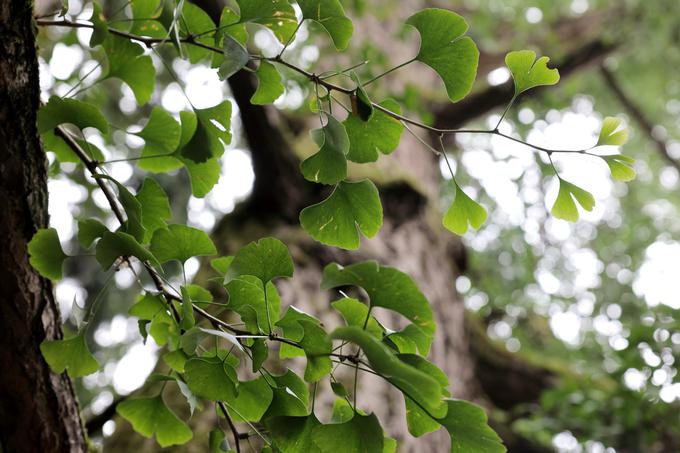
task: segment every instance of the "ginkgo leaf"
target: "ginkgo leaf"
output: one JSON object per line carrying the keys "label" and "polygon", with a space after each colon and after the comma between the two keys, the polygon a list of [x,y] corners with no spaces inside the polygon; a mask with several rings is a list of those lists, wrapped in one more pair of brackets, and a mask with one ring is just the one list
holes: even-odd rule
{"label": "ginkgo leaf", "polygon": [[102,223],[95,219],[87,219],[78,221],[78,239],[82,246],[86,248],[90,247],[94,241],[102,236],[104,232],[109,230]]}
{"label": "ginkgo leaf", "polygon": [[287,247],[278,239],[271,237],[267,237],[250,243],[238,251],[231,263],[225,277],[225,284],[234,279],[241,276],[248,275],[255,276],[265,283],[277,277],[292,277],[294,269],[293,262]]}
{"label": "ginkgo leaf", "polygon": [[196,323],[191,295],[184,284],[180,287],[181,299],[181,311],[180,328],[185,331],[189,331]]}
{"label": "ginkgo leaf", "polygon": [[104,133],[108,133],[108,125],[107,121],[98,108],[90,104],[71,98],[61,98],[57,96],[52,96],[46,105],[41,106],[38,112],[37,123],[38,131],[42,134],[53,129],[60,124],[72,124],[82,130],[88,127],[93,127]]}
{"label": "ginkgo leaf", "polygon": [[[276,322],[276,326],[280,327],[283,332],[283,336],[288,339],[297,342],[302,340],[305,332],[303,326],[300,321],[307,321],[316,324],[320,324],[319,320],[299,309],[294,306],[289,306],[285,314],[280,320]],[[300,348],[284,343],[280,345],[279,356],[282,359],[286,358],[301,357],[306,353]]]}
{"label": "ginkgo leaf", "polygon": [[158,182],[151,178],[146,177],[139,191],[135,197],[141,205],[141,221],[142,225],[145,229],[145,233],[142,242],[145,244],[149,242],[154,232],[158,229],[166,226],[166,220],[170,219],[172,213],[167,195]]}
{"label": "ginkgo leaf", "polygon": [[260,378],[248,381],[243,381],[238,383],[238,396],[228,402],[229,413],[235,421],[240,421],[259,422],[267,410],[273,398],[273,392],[271,387],[263,376],[258,377]]}
{"label": "ginkgo leaf", "polygon": [[119,403],[116,407],[116,412],[122,417],[132,424],[134,430],[148,438],[152,437],[155,433],[156,440],[161,447],[165,447],[173,445],[180,445],[185,443],[192,439],[193,435],[191,429],[174,414],[165,404],[160,395],[153,397],[128,399]]}
{"label": "ginkgo leaf", "polygon": [[[381,266],[375,261],[366,261],[343,267],[334,263],[328,265],[324,270],[320,287],[325,290],[348,285],[357,286],[363,288],[369,296],[369,303],[371,307],[382,307],[399,313],[414,323],[430,340],[435,330],[435,323],[430,305],[411,277],[395,268],[387,266]],[[421,353],[426,354],[429,345]]]}
{"label": "ginkgo leaf", "polygon": [[327,116],[327,123],[323,128],[312,131],[312,138],[320,148],[318,152],[304,160],[300,166],[301,171],[306,179],[310,181],[325,184],[336,184],[345,178],[347,174],[347,161],[345,156],[349,149],[349,139],[344,125],[332,116]]}
{"label": "ginkgo leaf", "polygon": [[367,179],[356,182],[341,181],[330,196],[321,202],[303,209],[300,214],[300,222],[305,231],[315,239],[325,244],[340,247],[346,249],[357,249],[360,244],[360,238],[359,229],[368,239],[376,235],[382,224],[382,207],[377,189],[371,181]]}
{"label": "ginkgo leaf", "polygon": [[443,224],[445,228],[459,235],[465,234],[468,229],[468,224],[478,230],[486,220],[487,214],[485,208],[473,200],[454,182],[455,190],[454,200],[445,214],[443,218]]}
{"label": "ginkgo leaf", "polygon": [[560,78],[559,73],[557,69],[550,69],[546,66],[550,59],[546,56],[540,57],[537,61],[535,51],[527,50],[509,52],[505,58],[505,62],[511,73],[514,81],[515,89],[515,96],[529,89],[539,86],[556,84]]}
{"label": "ginkgo leaf", "polygon": [[471,452],[486,453],[505,453],[506,449],[498,435],[487,425],[487,416],[482,408],[469,402],[461,400],[447,400],[448,409],[446,415],[438,420],[449,432],[451,439],[451,453],[467,453]]}
{"label": "ginkgo leaf", "polygon": [[467,95],[471,89],[476,75],[479,55],[477,48],[472,39],[464,35],[468,29],[468,25],[464,18],[454,12],[442,9],[432,8],[427,8],[411,16],[406,23],[416,28],[420,34],[421,42],[419,52],[415,59],[426,64],[436,71],[439,76],[444,82],[449,99],[453,102],[457,102]]}
{"label": "ginkgo leaf", "polygon": [[298,4],[302,12],[304,19],[314,20],[322,26],[327,32],[331,38],[337,50],[342,50],[346,49],[353,33],[353,26],[352,21],[346,16],[340,1],[336,0],[298,0]]}
{"label": "ginkgo leaf", "polygon": [[[405,396],[406,419],[409,432],[416,437],[435,431],[441,427],[440,423],[431,417],[417,404],[411,399]],[[450,396],[448,390],[449,381],[445,373],[435,365],[419,355],[413,354],[398,354],[400,360],[422,371],[435,379],[440,386],[442,396],[446,397]]]}
{"label": "ginkgo leaf", "polygon": [[265,419],[265,425],[271,433],[272,439],[278,451],[289,453],[308,453],[319,450],[313,441],[312,434],[321,424],[314,414],[302,416],[279,416]]}
{"label": "ginkgo leaf", "polygon": [[596,146],[601,146],[605,145],[618,146],[623,145],[627,142],[628,136],[628,129],[621,127],[621,119],[614,117],[606,117],[603,121],[602,128],[601,128]]}
{"label": "ginkgo leaf", "polygon": [[276,388],[272,388],[274,396],[270,405],[263,417],[264,420],[278,416],[305,416],[309,414],[308,408],[309,394],[307,385],[297,374],[288,369],[285,374],[279,376],[273,375],[271,376],[275,382]]}
{"label": "ginkgo leaf", "polygon": [[218,72],[221,80],[227,79],[246,66],[249,61],[249,55],[245,47],[234,38],[226,33],[223,39],[223,51],[224,59],[221,64]]}
{"label": "ginkgo leaf", "polygon": [[97,260],[104,269],[108,269],[120,256],[133,256],[137,258],[141,261],[149,261],[158,265],[158,262],[151,252],[147,251],[132,235],[122,232],[113,232],[105,231],[97,244],[95,255]]}
{"label": "ginkgo leaf", "polygon": [[243,275],[231,280],[226,285],[227,292],[229,293],[229,299],[228,308],[238,313],[249,331],[254,334],[261,333],[269,334],[270,330],[269,325],[277,322],[280,315],[280,299],[273,283],[267,282],[266,300],[263,283],[257,276],[249,275]]}
{"label": "ginkgo leaf", "polygon": [[144,54],[143,48],[138,44],[120,36],[109,34],[103,44],[108,60],[108,71],[103,77],[103,79],[113,78],[118,78],[127,84],[133,92],[139,105],[144,105],[149,101],[153,92],[155,81],[155,70],[150,56]]}
{"label": "ginkgo leaf", "polygon": [[227,362],[218,357],[200,357],[189,359],[185,364],[185,379],[187,384],[193,393],[198,396],[207,399],[215,401],[225,401],[235,398],[237,394],[235,378],[236,378],[236,372],[232,366]]}
{"label": "ginkgo leaf", "polygon": [[372,117],[375,109],[374,108],[371,100],[363,87],[358,75],[353,71],[350,76],[357,86],[354,93],[350,97],[352,114],[356,115],[363,121],[369,121]]}
{"label": "ginkgo leaf", "polygon": [[633,180],[636,177],[636,173],[633,167],[635,160],[631,157],[619,154],[617,155],[599,156],[606,162],[610,169],[612,175],[615,180],[625,182]]}
{"label": "ginkgo leaf", "polygon": [[381,339],[384,332],[383,328],[374,317],[369,315],[369,310],[367,305],[354,298],[346,297],[331,303],[331,306],[337,310],[342,316],[348,326],[355,326],[363,328],[370,333],[375,337]]}
{"label": "ginkgo leaf", "polygon": [[196,256],[208,256],[216,254],[217,251],[211,239],[204,231],[184,225],[174,224],[155,231],[151,239],[150,250],[160,263],[176,260],[183,264],[190,258]]}
{"label": "ginkgo leaf", "polygon": [[153,172],[166,172],[174,170],[181,167],[182,163],[172,155],[178,147],[181,134],[181,128],[177,121],[168,113],[160,107],[154,107],[146,124],[142,130],[135,134],[145,140],[145,145],[142,151],[140,158],[137,163],[141,169]]}
{"label": "ginkgo leaf", "polygon": [[582,208],[587,211],[592,211],[595,204],[594,197],[588,192],[573,184],[568,182],[563,179],[559,178],[559,190],[558,195],[551,211],[552,215],[557,218],[574,222],[578,220],[579,216],[578,210],[574,200],[578,201]]}
{"label": "ginkgo leaf", "polygon": [[[343,122],[350,142],[347,159],[359,163],[373,162],[377,160],[380,153],[387,155],[394,151],[399,144],[404,127],[399,121],[383,112],[377,109],[369,121],[364,121],[353,113]],[[379,104],[394,113],[401,114],[401,109],[398,103],[389,99]]]}
{"label": "ginkgo leaf", "polygon": [[68,373],[72,378],[85,376],[96,372],[99,368],[99,364],[88,349],[83,331],[83,333],[67,339],[59,340],[43,341],[40,345],[40,349],[44,358],[54,373],[61,373],[68,369]]}
{"label": "ginkgo leaf", "polygon": [[256,72],[256,76],[258,80],[258,86],[250,101],[252,104],[259,105],[271,104],[279,98],[284,92],[285,88],[281,81],[281,77],[278,71],[274,65],[269,62],[262,60]]}
{"label": "ginkgo leaf", "polygon": [[107,36],[108,32],[108,24],[106,19],[102,12],[101,7],[98,2],[92,2],[92,15],[90,19],[93,25],[93,31],[89,42],[90,47],[94,47],[103,43]]}
{"label": "ginkgo leaf", "polygon": [[[181,3],[181,15],[178,19],[179,30],[180,36],[186,37],[192,36],[195,41],[207,45],[214,45],[213,33],[216,27],[215,23],[207,13],[197,5],[187,1],[178,2],[178,8]],[[191,64],[195,64],[210,57],[212,52],[204,47],[190,44],[184,44],[183,48]]]}
{"label": "ginkgo leaf", "polygon": [[58,280],[62,278],[62,271],[63,263],[68,256],[63,252],[57,231],[53,228],[42,229],[35,233],[28,245],[29,261],[32,267],[38,271],[42,276],[51,280]]}
{"label": "ginkgo leaf", "polygon": [[342,453],[356,453],[379,452],[383,451],[384,434],[377,417],[373,414],[365,416],[356,412],[352,419],[343,423],[331,424],[327,424],[316,427],[313,431],[312,438],[320,453],[334,453],[338,451],[338,446],[342,446]]}
{"label": "ginkgo leaf", "polygon": [[298,24],[294,9],[287,0],[236,0],[239,5],[241,18],[241,22],[251,22],[263,25],[271,30],[280,42],[284,44],[290,40],[296,31]]}
{"label": "ginkgo leaf", "polygon": [[442,417],[446,415],[446,405],[442,399],[441,388],[436,379],[416,368],[403,362],[386,346],[367,332],[358,327],[351,326],[338,328],[330,334],[330,338],[352,342],[360,346],[373,370],[378,373],[405,394],[416,401],[435,417]]}
{"label": "ginkgo leaf", "polygon": [[[196,163],[204,163],[209,159],[215,157],[220,157],[224,152],[225,146],[229,144],[232,138],[230,130],[231,114],[231,103],[226,100],[215,106],[203,109],[195,109],[194,112],[197,118],[195,129],[189,140],[180,150],[180,156]],[[183,124],[185,120],[183,117]]]}

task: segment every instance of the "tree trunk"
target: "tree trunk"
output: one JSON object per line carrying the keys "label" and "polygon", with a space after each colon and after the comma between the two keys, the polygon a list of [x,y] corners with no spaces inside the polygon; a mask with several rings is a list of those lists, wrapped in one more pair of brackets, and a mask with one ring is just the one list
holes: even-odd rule
{"label": "tree trunk", "polygon": [[45,339],[59,338],[61,334],[58,308],[53,296],[51,283],[37,274],[28,262],[27,244],[38,228],[47,226],[47,184],[46,159],[36,130],[36,114],[39,103],[38,67],[32,13],[32,3],[24,0],[5,0],[0,6],[0,138],[2,149],[0,153],[0,235],[4,243],[0,250],[0,283],[3,299],[0,305],[0,363],[3,369],[0,375],[0,449],[4,452],[86,452],[87,444],[71,382],[67,376],[53,374],[42,357],[38,345]]}

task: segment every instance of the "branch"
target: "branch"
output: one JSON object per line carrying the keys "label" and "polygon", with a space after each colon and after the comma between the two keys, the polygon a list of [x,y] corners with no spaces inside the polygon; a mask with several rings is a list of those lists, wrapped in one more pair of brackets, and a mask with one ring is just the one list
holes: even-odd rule
{"label": "branch", "polygon": [[628,95],[623,89],[619,83],[615,75],[608,69],[604,66],[600,66],[600,72],[605,82],[614,95],[630,116],[638,123],[642,130],[646,133],[648,137],[655,145],[660,155],[671,165],[680,172],[680,163],[669,154],[666,142],[656,137],[653,130],[654,126],[652,122],[641,109]]}
{"label": "branch", "polygon": [[[411,119],[391,111],[371,101],[372,107],[398,120],[406,122],[420,128],[440,135],[468,133],[497,135],[516,142],[523,144],[536,150],[550,154],[555,153],[584,153],[588,150],[561,150],[544,148],[507,135],[500,132],[495,128],[490,130],[477,130],[459,129],[450,127],[433,127],[416,120]],[[269,58],[256,55],[250,55],[250,61],[259,60],[278,64],[286,67],[303,76],[316,85],[320,85],[330,92],[335,91],[352,96],[356,95],[357,88],[348,88],[329,82],[325,79],[320,78],[317,74],[309,72],[284,60],[279,56]],[[144,37],[112,29],[108,29],[111,33],[141,42],[150,47],[154,45],[170,42],[166,39]],[[62,26],[80,28],[95,28],[92,24],[79,23],[66,20],[58,21],[50,21],[38,20],[36,24],[47,26]],[[200,47],[221,54],[223,53],[222,49],[195,41],[193,35],[180,39],[181,42]],[[466,103],[461,102],[456,106],[477,102],[473,96],[469,96]],[[568,75],[574,68],[575,64],[571,63],[564,69]],[[496,88],[502,87],[507,90],[509,85],[507,83]],[[582,54],[577,57],[583,59]],[[592,53],[591,49],[588,54]]]}
{"label": "branch", "polygon": [[229,425],[232,432],[235,444],[236,453],[240,453],[241,451],[240,443],[241,435],[238,431],[227,411],[225,404],[222,402],[217,402],[226,419]]}

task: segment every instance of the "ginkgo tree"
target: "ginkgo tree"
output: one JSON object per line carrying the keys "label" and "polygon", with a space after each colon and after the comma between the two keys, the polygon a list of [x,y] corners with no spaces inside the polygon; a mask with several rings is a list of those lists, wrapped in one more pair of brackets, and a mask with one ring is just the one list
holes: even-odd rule
{"label": "ginkgo tree", "polygon": [[[203,441],[210,451],[243,451],[242,440],[249,437],[260,451],[391,452],[399,447],[377,416],[363,411],[355,388],[358,372],[377,375],[403,394],[408,432],[417,437],[441,429],[449,431],[452,452],[505,452],[501,439],[488,425],[484,409],[450,395],[448,376],[427,359],[437,326],[429,303],[414,280],[399,270],[374,261],[325,267],[318,291],[350,286],[364,289],[366,300],[344,297],[331,304],[345,323],[332,329],[313,316],[280,299],[276,280],[294,278],[295,265],[285,244],[271,236],[248,244],[232,256],[220,256],[208,233],[183,224],[168,224],[172,214],[167,194],[152,175],[179,170],[188,172],[193,196],[205,197],[219,180],[221,155],[231,140],[231,101],[225,100],[209,108],[185,110],[174,116],[155,104],[142,128],[133,134],[145,142],[140,154],[128,158],[148,174],[139,188],[128,187],[109,175],[104,154],[82,134],[89,127],[110,135],[109,120],[96,107],[74,97],[52,95],[38,113],[38,127],[47,150],[54,152],[60,162],[79,162],[104,194],[118,225],[114,227],[92,217],[78,222],[78,239],[83,249],[92,251],[102,270],[125,268],[132,260],[141,263],[154,288],[142,291],[128,314],[138,320],[140,335],[164,348],[162,359],[168,371],[151,374],[145,387],[152,389],[153,396],[133,396],[118,404],[117,411],[141,436],[154,437],[160,446],[184,444],[195,434],[165,403],[164,392],[179,391],[192,411],[214,410],[221,422]],[[256,105],[272,104],[285,90],[285,73],[305,78],[313,95],[309,106],[320,125],[309,133],[318,150],[299,164],[304,179],[326,187],[331,194],[299,212],[300,226],[314,239],[326,245],[352,250],[379,232],[384,214],[378,190],[370,179],[348,179],[348,162],[363,164],[385,158],[397,148],[404,132],[414,135],[426,151],[442,156],[451,174],[455,197],[442,216],[443,227],[460,236],[485,224],[487,211],[463,190],[452,169],[444,138],[455,134],[487,134],[518,142],[546,155],[559,181],[559,192],[552,211],[556,217],[577,221],[578,205],[591,211],[595,199],[585,190],[563,179],[553,161],[555,154],[571,153],[600,156],[616,180],[629,181],[635,176],[631,158],[618,154],[594,154],[596,147],[624,145],[627,135],[617,118],[607,118],[593,148],[577,150],[548,149],[501,132],[498,126],[517,98],[530,89],[558,83],[558,70],[548,68],[549,59],[527,50],[509,53],[505,61],[514,81],[515,93],[495,129],[439,129],[413,118],[393,99],[372,100],[370,87],[384,77],[419,61],[438,74],[450,102],[460,101],[473,89],[479,55],[465,19],[452,11],[430,8],[416,12],[405,22],[421,45],[414,57],[366,81],[358,67],[328,73],[315,74],[289,62],[284,54],[304,21],[313,21],[323,29],[338,53],[350,47],[354,26],[338,0],[298,0],[297,9],[287,0],[238,0],[236,8],[224,7],[217,25],[200,7],[182,0],[134,0],[129,5],[130,26],[123,28],[103,15],[101,7],[93,2],[89,21],[78,21],[65,16],[38,19],[38,26],[91,29],[90,46],[103,54],[101,80],[115,78],[128,86],[140,106],[150,102],[156,76],[151,54],[155,54],[172,73],[160,50],[169,51],[192,64],[207,62],[224,80],[245,69],[254,73],[259,85],[250,102]],[[98,299],[79,311],[78,331],[71,338],[43,342],[40,349],[53,371],[78,378],[95,372],[99,367],[84,339]],[[32,265],[46,278],[60,280],[65,259],[80,259],[64,252],[56,229],[39,230],[29,245]],[[193,257],[209,257],[214,279],[228,293],[228,301],[217,301],[208,288],[186,281],[177,288],[168,280],[168,262],[183,264]],[[251,27],[266,27],[284,47],[277,55],[269,57],[253,51]],[[328,379],[336,397],[329,423],[322,423],[314,407],[317,384]],[[273,373],[266,365],[267,360],[286,361],[304,357],[304,372]],[[407,327],[394,331],[374,317],[375,306],[405,318]],[[339,366],[355,369],[354,383],[341,382],[334,373]]]}

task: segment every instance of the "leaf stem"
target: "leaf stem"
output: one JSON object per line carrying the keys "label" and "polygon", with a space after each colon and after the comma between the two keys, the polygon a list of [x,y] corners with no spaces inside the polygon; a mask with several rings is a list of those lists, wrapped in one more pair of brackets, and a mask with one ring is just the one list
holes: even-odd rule
{"label": "leaf stem", "polygon": [[391,73],[392,72],[397,70],[408,65],[413,62],[416,61],[416,58],[413,58],[400,64],[374,77],[368,81],[364,83],[363,84],[364,87],[370,84]]}

